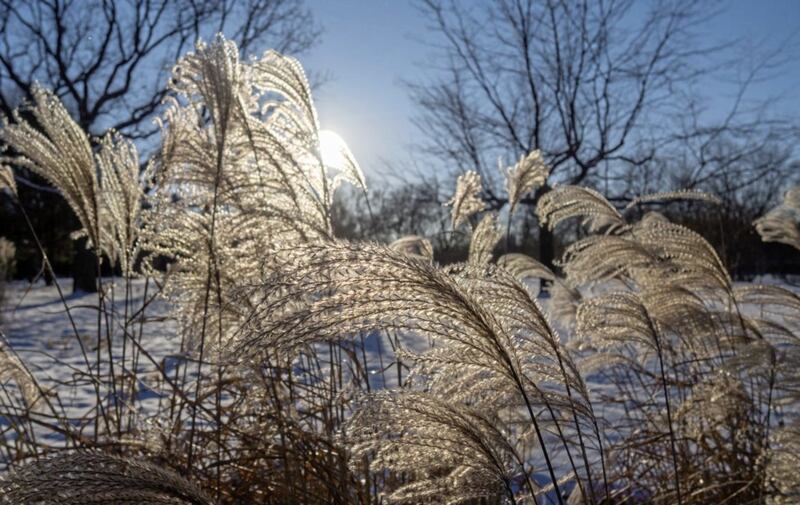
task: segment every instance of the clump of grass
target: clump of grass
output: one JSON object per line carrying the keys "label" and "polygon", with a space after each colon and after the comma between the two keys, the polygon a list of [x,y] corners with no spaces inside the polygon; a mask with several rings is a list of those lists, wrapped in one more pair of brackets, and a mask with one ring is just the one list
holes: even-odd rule
{"label": "clump of grass", "polygon": [[[506,172],[509,203],[505,234],[519,203],[529,193],[543,191],[537,210],[540,221],[558,232],[560,223],[577,218],[581,232],[554,270],[522,254],[495,255],[504,233],[499,216],[486,210],[479,176],[468,172],[458,179],[452,200],[452,227],[472,230],[468,261],[443,268],[434,262],[431,244],[425,237],[405,237],[388,246],[335,240],[330,220],[335,189],[346,181],[364,190],[364,178],[346,145],[336,144],[345,161],[331,167],[322,156],[320,128],[307,79],[298,61],[274,52],[243,62],[234,44],[220,37],[182,58],[175,67],[163,118],[161,148],[141,175],[134,144],[113,132],[94,140],[80,130],[53,94],[38,88],[25,114],[17,114],[0,135],[10,149],[2,163],[28,167],[58,187],[79,219],[99,262],[119,265],[122,279],[99,286],[95,349],[87,347],[62,296],[84,366],[60,385],[27,368],[25,358],[3,340],[0,412],[8,422],[0,446],[5,500],[144,501],[167,503],[629,503],[790,502],[797,496],[796,464],[800,301],[797,293],[775,286],[736,286],[713,248],[698,234],[639,207],[681,198],[715,204],[715,197],[691,191],[645,195],[618,209],[594,189],[550,184],[542,153],[529,153]],[[165,357],[154,354],[147,322],[152,302],[165,299],[177,332],[174,352]],[[793,243],[792,211],[779,210],[758,222],[765,239]],[[94,402],[78,413],[71,405],[70,391],[89,387]],[[552,299],[544,307],[530,286],[534,278],[552,283]],[[13,174],[3,165],[0,182],[15,199]],[[132,297],[133,282],[145,283],[143,300]],[[368,340],[392,347],[368,353]],[[387,373],[397,376],[395,388],[385,388]],[[409,343],[422,337],[428,348],[412,348]],[[143,388],[158,399],[145,404]],[[792,191],[781,208],[796,204]]]}
{"label": "clump of grass", "polygon": [[196,486],[174,472],[158,465],[142,461],[89,452],[78,452],[69,454],[62,454],[27,465],[11,472],[0,479],[0,503],[16,504],[25,503],[54,503],[73,504],[110,503],[120,504],[129,503],[210,505],[213,501],[201,492]]}

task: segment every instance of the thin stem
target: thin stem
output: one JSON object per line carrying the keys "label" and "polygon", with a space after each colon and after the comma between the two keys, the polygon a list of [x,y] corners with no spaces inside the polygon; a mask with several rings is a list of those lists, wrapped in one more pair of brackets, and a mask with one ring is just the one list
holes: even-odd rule
{"label": "thin stem", "polygon": [[666,377],[666,373],[663,358],[663,353],[659,335],[648,314],[648,323],[653,333],[657,353],[659,362],[662,386],[665,399],[672,457],[674,475],[674,479],[678,504],[681,505],[682,502],[676,445],[676,439],[673,427],[671,409],[670,397]]}
{"label": "thin stem", "polygon": [[[59,282],[50,262],[49,258],[40,241],[27,212],[19,198],[14,198],[17,204],[35,243],[37,248],[42,256],[45,267],[52,277],[61,302],[64,307],[74,335],[77,341],[91,382],[94,388],[96,398],[96,402],[101,413],[101,417],[105,420],[107,430],[110,431],[110,427],[102,403],[99,386],[99,379],[94,376],[85,346],[81,338],[75,322]],[[95,420],[95,437],[97,432],[97,417]]]}

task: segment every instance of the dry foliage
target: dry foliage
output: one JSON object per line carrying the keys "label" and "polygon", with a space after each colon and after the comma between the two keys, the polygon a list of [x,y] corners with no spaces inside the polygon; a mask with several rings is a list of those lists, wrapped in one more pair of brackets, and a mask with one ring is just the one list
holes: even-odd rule
{"label": "dry foliage", "polygon": [[173,472],[151,463],[96,453],[79,452],[72,454],[64,454],[30,464],[11,472],[0,479],[0,488],[3,492],[0,503],[14,504],[55,503],[80,505],[93,503],[138,504],[209,505],[213,502],[194,485]]}
{"label": "dry foliage", "polygon": [[[484,212],[479,175],[469,172],[460,177],[451,203],[453,229],[475,216],[468,263],[437,266],[429,240],[410,236],[388,246],[334,240],[331,229],[332,194],[343,181],[365,188],[359,167],[344,144],[337,147],[345,162],[333,168],[321,157],[319,125],[306,76],[296,60],[273,52],[243,63],[234,44],[220,37],[181,59],[175,67],[162,128],[162,149],[141,176],[134,145],[113,132],[95,142],[78,128],[52,94],[38,89],[26,115],[19,114],[0,134],[10,149],[2,162],[30,168],[51,181],[68,198],[100,260],[120,264],[128,297],[132,278],[145,277],[156,293],[119,314],[102,288],[98,296],[97,355],[92,357],[75,329],[86,367],[69,383],[46,390],[9,345],[0,345],[3,429],[1,460],[8,470],[1,482],[5,502],[226,503],[790,503],[798,497],[800,296],[779,286],[735,286],[718,255],[701,236],[652,212],[632,221],[628,210],[638,205],[682,197],[714,203],[712,196],[686,192],[646,195],[620,210],[589,187],[555,186],[539,199],[538,218],[555,230],[562,221],[578,217],[586,234],[568,247],[557,272],[519,253],[497,258],[493,250],[504,236],[496,214]],[[155,296],[167,299],[180,341],[168,364],[147,351],[154,337],[143,331],[148,305]],[[549,170],[535,151],[506,173],[511,212],[522,196],[543,187]],[[767,215],[758,225],[767,240],[793,241],[784,210]],[[95,403],[81,415],[67,414],[68,393],[77,383],[90,384]],[[553,283],[552,297],[544,308],[529,284],[536,277]],[[145,407],[137,393],[146,384],[159,400]],[[103,338],[109,350],[121,340],[121,355],[100,352]],[[3,166],[0,176],[13,195],[13,178]],[[796,191],[788,193],[784,208],[795,204]]]}
{"label": "dry foliage", "polygon": [[764,241],[785,243],[799,250],[800,250],[800,187],[795,186],[787,191],[784,196],[782,204],[773,209],[764,216],[758,219],[755,223],[756,228]]}

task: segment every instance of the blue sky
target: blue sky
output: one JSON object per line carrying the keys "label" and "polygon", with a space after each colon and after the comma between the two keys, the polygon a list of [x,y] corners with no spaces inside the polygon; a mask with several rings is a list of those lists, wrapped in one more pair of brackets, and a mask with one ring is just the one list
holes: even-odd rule
{"label": "blue sky", "polygon": [[325,72],[329,78],[316,93],[315,97],[323,128],[333,129],[344,138],[366,171],[372,173],[386,160],[397,160],[403,157],[408,147],[415,139],[416,131],[410,120],[413,105],[401,83],[402,79],[412,80],[423,76],[422,64],[429,50],[418,39],[426,36],[425,23],[410,2],[382,0],[310,0],[310,5],[323,30],[322,42],[301,60],[311,72]]}
{"label": "blue sky", "polygon": [[[300,60],[311,72],[324,73],[330,77],[317,92],[315,96],[323,128],[335,130],[345,139],[369,176],[386,171],[385,160],[397,164],[408,160],[409,146],[419,139],[417,130],[412,123],[413,106],[401,81],[421,79],[427,71],[423,64],[431,51],[422,41],[431,39],[432,35],[426,28],[428,22],[419,15],[412,2],[403,0],[309,0],[309,5],[324,30],[321,43]],[[760,99],[769,96],[780,98],[779,112],[796,118],[800,113],[800,0],[779,0],[759,1],[731,0],[722,4],[723,13],[708,24],[707,41],[714,42],[743,38],[754,47],[769,47],[789,41],[785,55],[793,59],[750,88],[750,99]],[[714,95],[707,98],[721,108],[729,101],[724,86],[714,84]],[[719,77],[736,80],[736,73],[734,69]],[[747,53],[742,53],[743,65],[755,62],[747,62]]]}

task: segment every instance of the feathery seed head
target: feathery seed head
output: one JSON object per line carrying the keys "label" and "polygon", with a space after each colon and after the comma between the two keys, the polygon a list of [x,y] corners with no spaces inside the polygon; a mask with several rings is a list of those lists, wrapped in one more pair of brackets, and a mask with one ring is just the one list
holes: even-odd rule
{"label": "feathery seed head", "polygon": [[512,215],[516,207],[522,197],[544,185],[551,169],[545,163],[539,150],[534,150],[526,156],[521,156],[519,161],[514,167],[507,170],[506,177],[506,186],[510,207],[509,211]]}
{"label": "feathery seed head", "polygon": [[10,191],[12,195],[17,196],[17,188],[16,183],[13,172],[10,166],[0,164],[0,191],[6,189]]}
{"label": "feathery seed head", "polygon": [[451,214],[452,216],[452,225],[454,229],[458,228],[464,222],[468,220],[470,216],[485,209],[485,204],[479,195],[482,188],[480,175],[474,171],[468,171],[458,177],[456,186],[456,190],[453,196],[446,204],[452,206]]}

